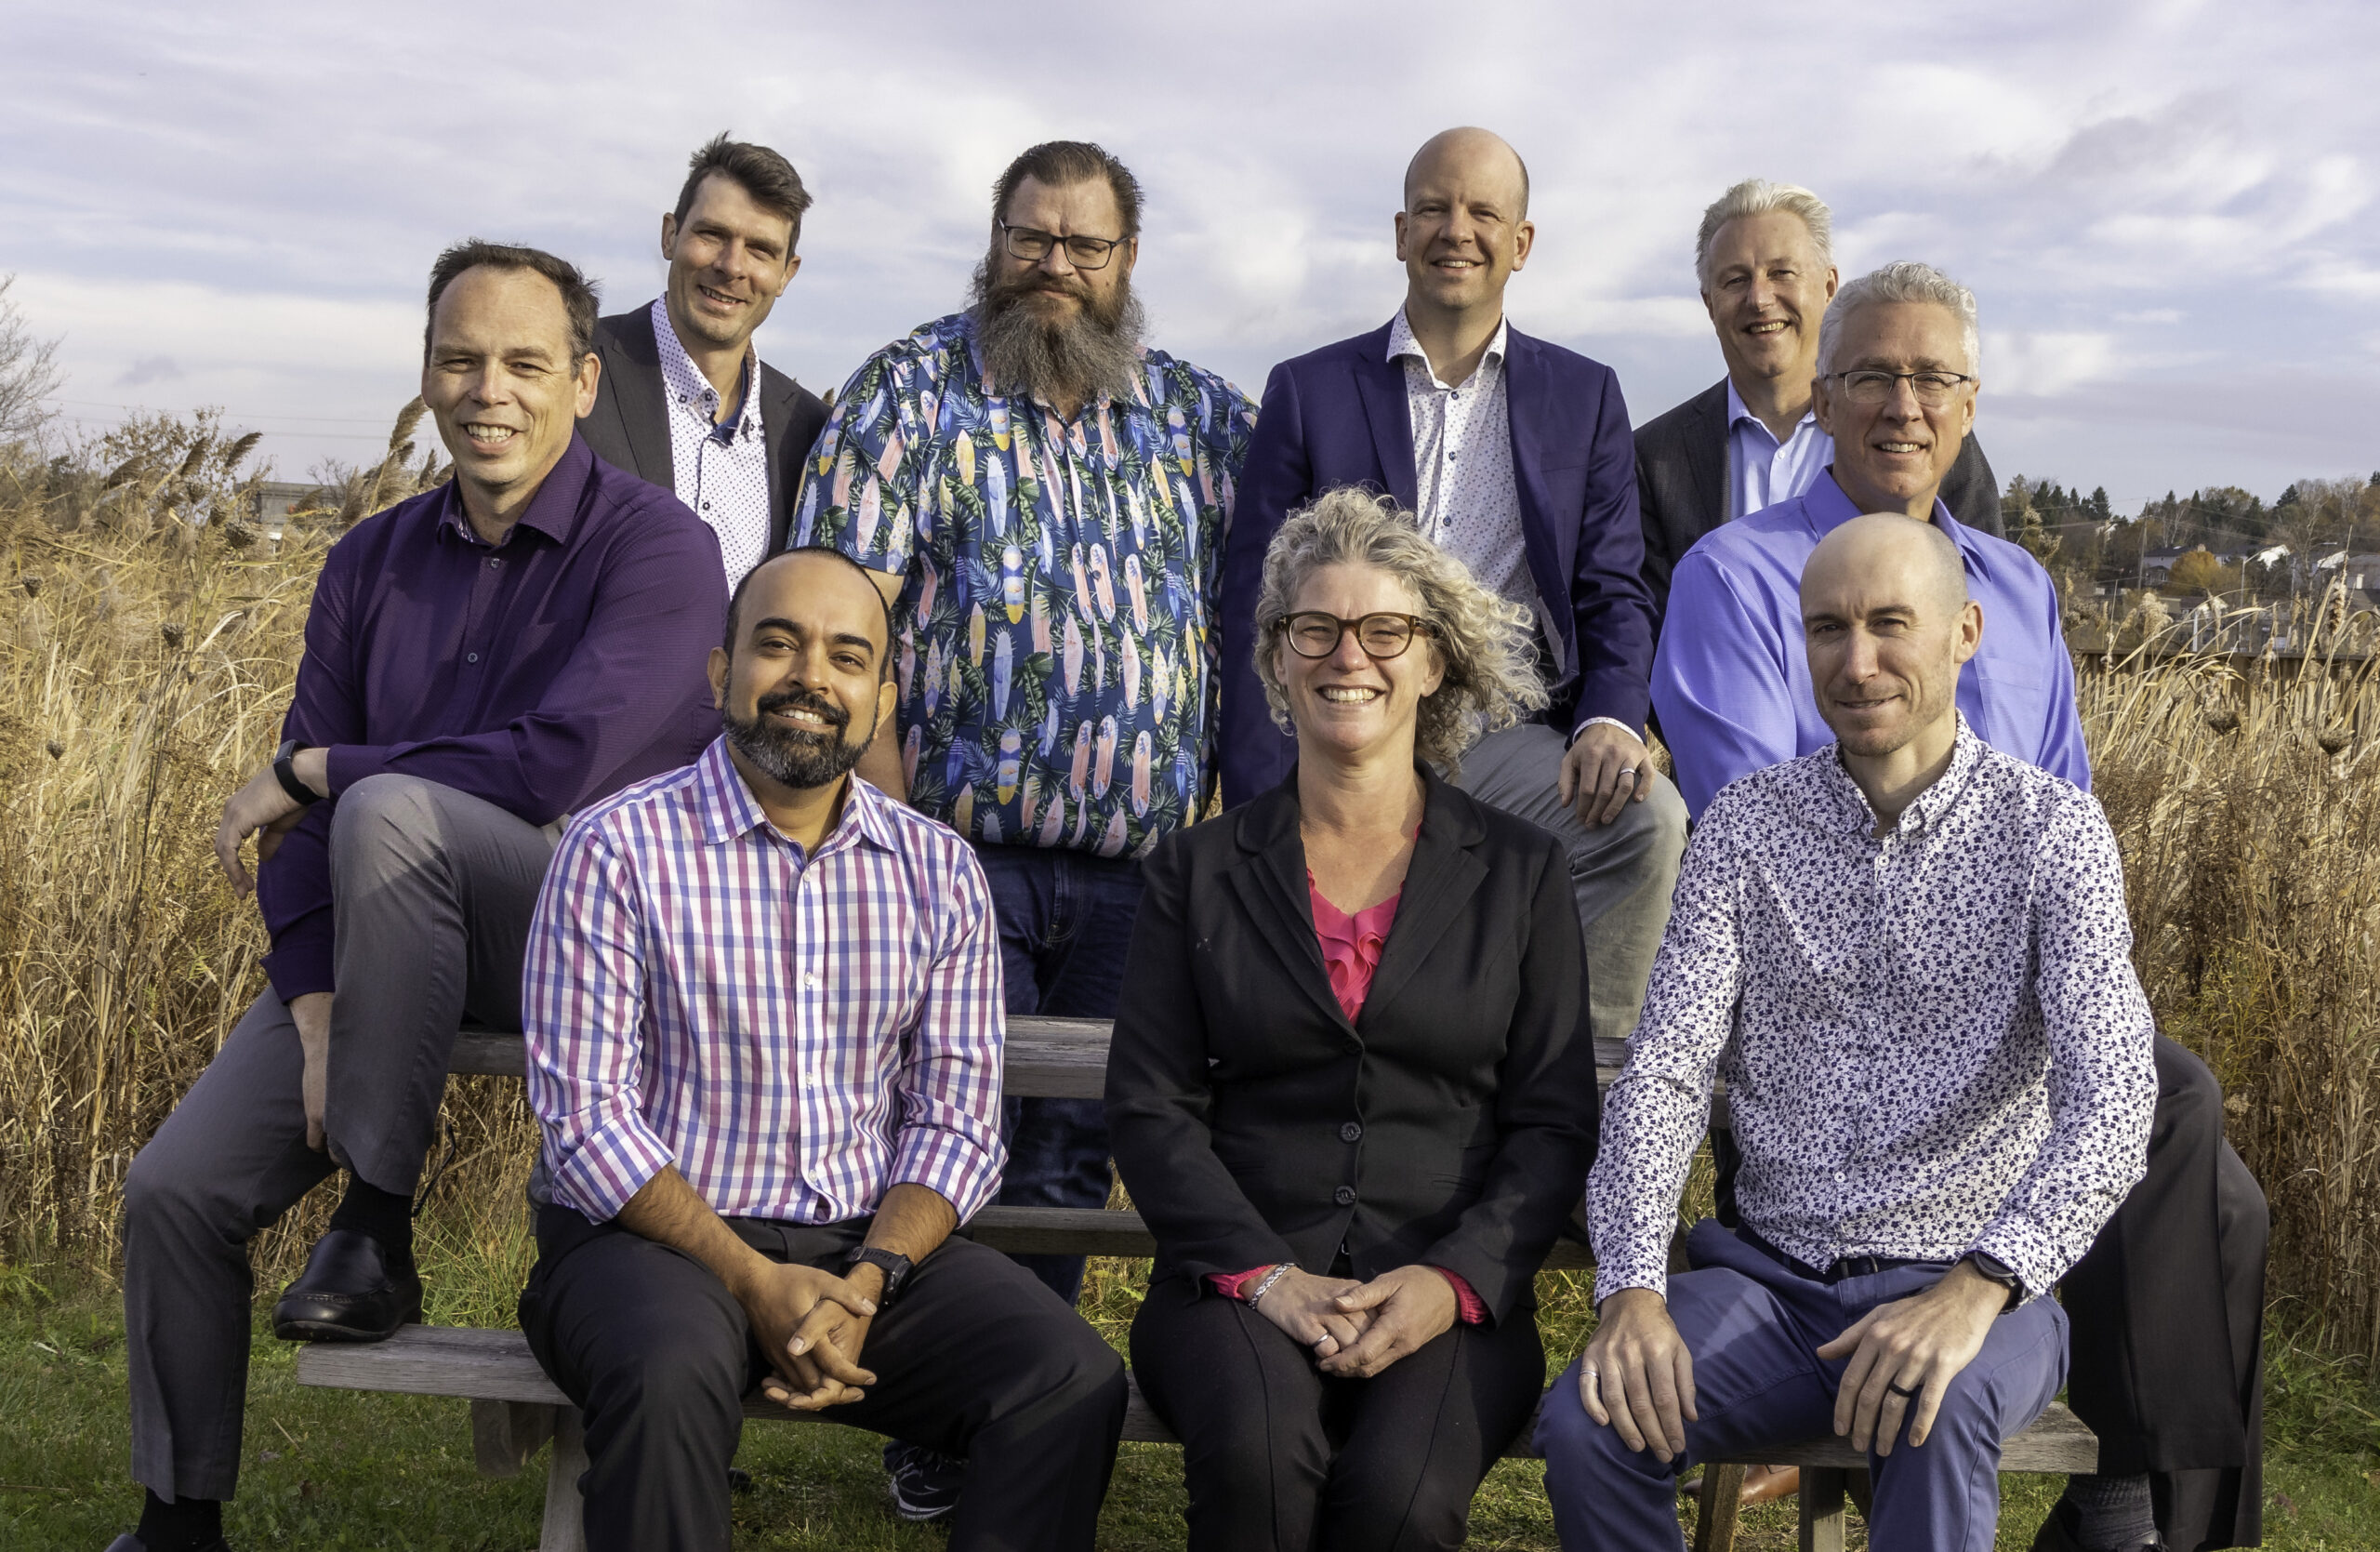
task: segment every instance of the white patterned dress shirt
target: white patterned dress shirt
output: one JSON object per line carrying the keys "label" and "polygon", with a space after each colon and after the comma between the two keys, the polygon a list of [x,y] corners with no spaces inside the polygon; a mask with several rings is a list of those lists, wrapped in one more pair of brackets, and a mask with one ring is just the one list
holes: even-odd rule
{"label": "white patterned dress shirt", "polygon": [[1962,721],[1951,764],[1885,835],[1831,746],[1745,776],[1722,789],[1694,829],[1629,1062],[1609,1094],[1587,1193],[1600,1299],[1626,1287],[1661,1291],[1676,1206],[1717,1076],[1726,1078],[1735,1136],[1745,1156],[1736,1192],[1744,1223],[1779,1251],[1819,1269],[1854,1255],[1948,1262],[1979,1252],[2015,1270],[2030,1296],[2046,1293],[2084,1252],[2143,1171],[2156,1094],[2152,1018],[2134,972],[2121,859],[2098,803],[2069,782],[1986,746]]}
{"label": "white patterned dress shirt", "polygon": [[654,299],[651,312],[668,407],[675,491],[680,499],[714,530],[719,541],[728,587],[732,590],[766,555],[771,527],[768,450],[760,404],[758,352],[747,350],[741,407],[733,420],[719,424],[720,395],[686,353],[668,316],[665,298]]}

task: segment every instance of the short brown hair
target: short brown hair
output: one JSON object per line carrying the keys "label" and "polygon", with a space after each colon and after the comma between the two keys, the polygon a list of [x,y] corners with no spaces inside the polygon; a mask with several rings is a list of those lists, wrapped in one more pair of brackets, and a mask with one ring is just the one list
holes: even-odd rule
{"label": "short brown hair", "polygon": [[596,285],[575,265],[548,252],[529,246],[492,243],[476,237],[450,245],[438,256],[430,272],[425,328],[425,362],[431,345],[430,328],[437,304],[445,289],[467,270],[485,266],[506,271],[529,271],[547,278],[559,291],[568,317],[572,365],[575,369],[592,351],[599,304]]}
{"label": "short brown hair", "polygon": [[1135,177],[1119,161],[1095,143],[1062,140],[1038,143],[1016,158],[1002,174],[994,186],[994,219],[1002,219],[1019,184],[1028,177],[1053,189],[1104,177],[1111,188],[1121,219],[1121,238],[1131,239],[1139,233],[1143,191]]}
{"label": "short brown hair", "polygon": [[782,154],[763,145],[732,140],[724,130],[694,153],[674,212],[675,222],[682,227],[704,179],[716,173],[736,183],[757,206],[789,221],[788,254],[797,246],[803,215],[813,200],[795,168]]}

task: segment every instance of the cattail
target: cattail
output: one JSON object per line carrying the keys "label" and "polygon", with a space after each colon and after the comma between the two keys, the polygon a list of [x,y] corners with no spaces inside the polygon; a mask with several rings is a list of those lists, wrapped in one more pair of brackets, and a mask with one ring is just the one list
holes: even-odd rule
{"label": "cattail", "polygon": [[20,586],[29,598],[38,598],[43,589],[44,579],[39,574],[27,573],[20,577]]}
{"label": "cattail", "polygon": [[61,759],[66,750],[66,744],[54,738],[45,742],[46,752],[54,760]]}
{"label": "cattail", "polygon": [[186,639],[186,629],[181,623],[169,621],[160,625],[160,634],[166,646],[172,649],[179,649]]}
{"label": "cattail", "polygon": [[227,474],[232,472],[251,454],[261,440],[262,432],[251,431],[233,441],[225,450],[222,456],[222,467]]}

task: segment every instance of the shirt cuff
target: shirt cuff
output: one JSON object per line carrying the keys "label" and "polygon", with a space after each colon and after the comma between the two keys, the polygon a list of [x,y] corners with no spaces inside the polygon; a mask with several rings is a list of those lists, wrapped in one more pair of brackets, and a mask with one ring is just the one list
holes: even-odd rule
{"label": "shirt cuff", "polygon": [[1434,1265],[1430,1267],[1440,1274],[1451,1286],[1457,1297],[1459,1320],[1463,1324],[1477,1325],[1485,1323],[1488,1316],[1488,1307],[1463,1277],[1448,1268]]}
{"label": "shirt cuff", "polygon": [[562,1147],[549,1124],[548,1147],[555,1154],[552,1174],[567,1199],[564,1203],[596,1222],[613,1220],[631,1198],[660,1171],[675,1162],[673,1153],[632,1108],[604,1116],[599,1112],[588,1115],[589,1125],[578,1130],[575,1143]]}
{"label": "shirt cuff", "polygon": [[979,1139],[945,1126],[914,1122],[903,1128],[897,1137],[891,1184],[916,1184],[933,1190],[951,1203],[960,1223],[967,1222],[991,1201],[998,1189],[1006,1159],[996,1129],[986,1123]]}
{"label": "shirt cuff", "polygon": [[1643,731],[1617,718],[1597,715],[1584,719],[1579,723],[1572,736],[1573,742],[1590,726],[1600,724],[1612,726],[1628,734],[1641,744],[1645,742]]}
{"label": "shirt cuff", "polygon": [[1207,1280],[1212,1290],[1223,1296],[1237,1299],[1242,1297],[1244,1289],[1255,1280],[1270,1270],[1275,1264],[1265,1264],[1236,1274],[1210,1274]]}

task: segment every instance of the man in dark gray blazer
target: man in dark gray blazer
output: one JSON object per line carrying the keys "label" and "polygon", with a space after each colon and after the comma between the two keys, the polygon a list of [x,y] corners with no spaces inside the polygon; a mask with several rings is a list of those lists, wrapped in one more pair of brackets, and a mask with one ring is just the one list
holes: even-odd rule
{"label": "man in dark gray blazer", "polygon": [[[1700,295],[1716,330],[1728,372],[1724,379],[1635,431],[1636,464],[1645,554],[1643,576],[1658,614],[1664,614],[1673,569],[1695,541],[1722,524],[1804,493],[1831,459],[1831,444],[1811,409],[1819,322],[1836,288],[1829,208],[1807,189],[1749,179],[1732,187],[1705,211],[1698,234],[1696,261]],[[2003,537],[1996,477],[1971,433],[1938,492],[1958,523]]]}
{"label": "man in dark gray blazer", "polygon": [[751,338],[800,266],[796,245],[810,196],[792,165],[770,148],[731,140],[722,133],[695,153],[674,211],[662,216],[660,246],[668,268],[665,293],[648,306],[600,319],[595,340],[602,365],[596,402],[578,428],[599,458],[674,493],[718,534],[728,588],[785,543],[790,509],[807,458],[826,417],[821,399],[759,358]]}

